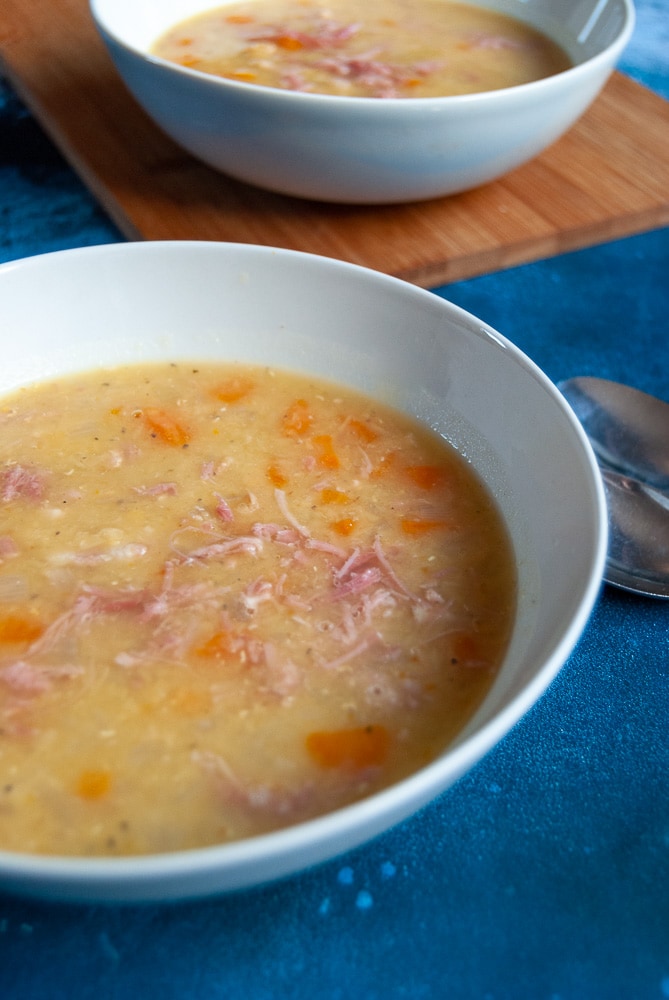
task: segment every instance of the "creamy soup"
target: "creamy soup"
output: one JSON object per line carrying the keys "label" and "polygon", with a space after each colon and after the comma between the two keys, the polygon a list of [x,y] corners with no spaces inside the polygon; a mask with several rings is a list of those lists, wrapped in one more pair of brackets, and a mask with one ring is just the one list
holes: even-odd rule
{"label": "creamy soup", "polygon": [[565,52],[548,37],[513,17],[475,6],[443,0],[368,0],[361,6],[358,0],[248,0],[214,9],[176,25],[156,42],[152,52],[160,57],[200,71],[240,81],[277,88],[349,96],[385,98],[430,97],[475,93],[519,85],[560,72],[572,65]]}
{"label": "creamy soup", "polygon": [[0,405],[0,849],[69,855],[127,855],[187,848],[235,840],[311,818],[385,787],[430,762],[457,734],[488,691],[504,655],[515,613],[515,568],[509,540],[495,503],[470,467],[449,445],[410,419],[351,391],[300,375],[266,369],[179,363],[100,371],[19,390]]}

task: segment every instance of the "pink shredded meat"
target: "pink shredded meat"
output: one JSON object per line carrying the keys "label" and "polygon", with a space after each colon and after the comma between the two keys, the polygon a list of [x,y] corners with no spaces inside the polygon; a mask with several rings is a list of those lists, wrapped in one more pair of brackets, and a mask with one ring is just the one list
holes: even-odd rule
{"label": "pink shredded meat", "polygon": [[61,679],[68,679],[83,674],[83,668],[72,665],[63,665],[56,667],[48,667],[36,666],[25,660],[18,660],[0,669],[0,679],[11,689],[19,694],[35,695],[40,694],[50,689],[54,681]]}
{"label": "pink shredded meat", "polygon": [[0,475],[0,498],[5,502],[10,502],[16,499],[40,500],[44,495],[47,476],[45,470],[19,464],[15,464],[4,469]]}
{"label": "pink shredded meat", "polygon": [[215,511],[218,518],[226,523],[234,520],[234,514],[228,502],[221,496],[217,494],[217,499]]}
{"label": "pink shredded meat", "polygon": [[13,557],[19,554],[19,549],[14,539],[11,536],[5,535],[0,537],[0,560]]}
{"label": "pink shredded meat", "polygon": [[134,492],[146,496],[176,495],[177,491],[177,484],[173,482],[164,482],[149,486],[133,487]]}
{"label": "pink shredded meat", "polygon": [[295,789],[290,789],[266,785],[245,785],[222,756],[206,750],[194,750],[190,758],[202,771],[213,779],[220,795],[226,800],[255,812],[262,812],[272,816],[291,816],[301,813],[312,799],[315,790],[313,784],[307,784]]}

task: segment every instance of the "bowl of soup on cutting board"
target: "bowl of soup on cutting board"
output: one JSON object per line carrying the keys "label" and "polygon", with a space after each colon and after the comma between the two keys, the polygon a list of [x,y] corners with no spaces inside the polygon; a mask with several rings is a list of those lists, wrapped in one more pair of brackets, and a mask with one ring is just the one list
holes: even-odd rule
{"label": "bowl of soup on cutting board", "polygon": [[493,180],[537,155],[571,127],[594,100],[613,69],[634,28],[633,0],[569,0],[557,6],[552,0],[490,0],[478,4],[453,0],[373,0],[363,8],[349,0],[238,0],[222,5],[200,0],[91,0],[92,17],[126,86],[157,124],[181,146],[209,165],[233,177],[287,195],[334,202],[369,204],[423,200],[462,191]]}

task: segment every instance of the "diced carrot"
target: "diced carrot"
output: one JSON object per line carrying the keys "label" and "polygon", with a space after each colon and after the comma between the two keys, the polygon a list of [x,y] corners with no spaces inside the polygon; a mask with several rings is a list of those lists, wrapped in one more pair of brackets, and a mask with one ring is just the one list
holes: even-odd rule
{"label": "diced carrot", "polygon": [[404,533],[410,535],[420,535],[436,529],[443,528],[448,526],[448,522],[441,520],[434,520],[406,518],[401,518],[401,528]]}
{"label": "diced carrot", "polygon": [[89,800],[94,800],[102,798],[109,792],[112,783],[111,774],[105,770],[85,770],[80,774],[76,784],[76,792],[81,798]]}
{"label": "diced carrot", "polygon": [[444,471],[437,466],[425,465],[418,465],[416,466],[406,466],[405,471],[411,481],[420,488],[426,490],[431,490],[444,480]]}
{"label": "diced carrot", "polygon": [[240,24],[253,23],[255,19],[252,15],[238,14],[229,14],[231,15],[226,15],[225,19],[228,23],[235,24]]}
{"label": "diced carrot", "polygon": [[357,522],[351,518],[345,518],[331,523],[330,527],[337,533],[345,537],[350,535],[354,531]]}
{"label": "diced carrot", "polygon": [[[250,377],[239,375],[235,375],[216,385],[213,390],[213,395],[219,400],[226,403],[235,403],[249,395],[255,387],[255,383]],[[245,74],[240,71],[234,75],[239,78],[247,76],[256,77],[253,73]]]}
{"label": "diced carrot", "polygon": [[181,447],[188,443],[190,439],[190,434],[187,429],[172,416],[164,410],[156,407],[149,407],[137,412],[142,416],[152,436],[161,440],[170,446]]}
{"label": "diced carrot", "polygon": [[390,737],[386,727],[379,725],[368,726],[330,731],[316,731],[309,734],[306,739],[306,750],[318,765],[324,768],[350,767],[359,769],[383,764],[387,758],[390,745]]}
{"label": "diced carrot", "polygon": [[198,57],[191,53],[187,53],[180,56],[175,60],[178,64],[183,66],[187,68],[197,66],[199,62]]}
{"label": "diced carrot", "polygon": [[346,504],[351,502],[350,496],[344,492],[334,488],[325,488],[320,491],[320,500],[322,504]]}
{"label": "diced carrot", "polygon": [[36,619],[24,616],[8,614],[0,618],[0,643],[15,643],[32,642],[38,638],[43,632],[44,628]]}
{"label": "diced carrot", "polygon": [[319,448],[319,453],[317,457],[318,464],[325,468],[334,469],[340,467],[340,461],[334,449],[331,435],[319,435],[314,438],[314,444]]}
{"label": "diced carrot", "polygon": [[293,35],[287,34],[283,35],[278,35],[271,40],[280,48],[290,51],[296,51],[303,48],[303,44],[301,40]]}
{"label": "diced carrot", "polygon": [[313,417],[309,410],[308,402],[303,399],[298,399],[291,404],[285,413],[282,420],[283,431],[287,436],[296,437],[300,437],[306,435],[309,431],[313,422]]}
{"label": "diced carrot", "polygon": [[363,421],[356,419],[350,419],[347,423],[347,427],[351,428],[358,437],[368,443],[375,441],[379,436],[376,431]]}
{"label": "diced carrot", "polygon": [[230,637],[228,632],[224,630],[220,630],[212,635],[209,639],[195,649],[194,651],[197,656],[204,658],[211,658],[222,659],[231,655],[231,650]]}
{"label": "diced carrot", "polygon": [[227,74],[228,78],[238,80],[244,82],[251,82],[257,79],[257,73],[249,70],[234,70]]}
{"label": "diced carrot", "polygon": [[288,481],[288,477],[282,472],[276,464],[271,464],[267,470],[267,477],[272,484],[278,488],[281,488],[287,485]]}

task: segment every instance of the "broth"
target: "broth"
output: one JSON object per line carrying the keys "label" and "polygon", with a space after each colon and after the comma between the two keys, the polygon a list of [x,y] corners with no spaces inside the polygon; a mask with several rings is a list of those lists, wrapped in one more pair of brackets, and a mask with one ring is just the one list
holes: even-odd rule
{"label": "broth", "polygon": [[386,98],[420,98],[469,94],[515,86],[558,73],[572,66],[565,52],[548,37],[519,20],[487,9],[449,0],[367,0],[361,12],[359,0],[245,0],[202,13],[173,27],[154,44],[153,54],[202,72],[269,87],[344,96]]}
{"label": "broth", "polygon": [[515,564],[506,528],[488,490],[456,450],[414,420],[356,392],[299,374],[246,366],[178,363],[135,366],[92,372],[22,389],[1,402],[0,421],[0,849],[79,856],[145,854],[225,842],[281,828],[360,799],[410,774],[435,758],[461,730],[491,686],[507,648],[516,607]]}

